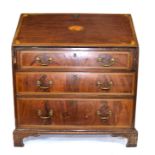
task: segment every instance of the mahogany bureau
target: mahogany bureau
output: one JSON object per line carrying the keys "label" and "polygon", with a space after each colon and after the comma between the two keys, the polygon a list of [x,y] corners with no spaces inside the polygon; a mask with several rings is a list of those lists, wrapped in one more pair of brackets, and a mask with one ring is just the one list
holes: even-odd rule
{"label": "mahogany bureau", "polygon": [[134,126],[135,122],[136,97],[137,85],[138,57],[138,44],[132,21],[131,16],[127,14],[22,14],[16,31],[12,46],[13,75],[14,83],[14,98],[15,108],[16,128],[14,131],[14,146],[23,146],[23,139],[29,136],[38,136],[44,134],[93,134],[118,136],[127,138],[127,146],[137,146],[137,132]]}

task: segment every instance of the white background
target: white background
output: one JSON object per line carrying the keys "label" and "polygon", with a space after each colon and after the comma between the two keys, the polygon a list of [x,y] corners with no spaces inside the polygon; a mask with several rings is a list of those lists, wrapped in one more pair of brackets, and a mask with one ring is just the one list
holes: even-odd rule
{"label": "white background", "polygon": [[[155,7],[154,0],[0,0],[0,154],[13,155],[31,155],[35,154],[39,155],[46,154],[65,154],[69,155],[74,154],[74,155],[79,154],[99,155],[103,154],[110,155],[132,155],[143,154],[155,155],[154,141],[155,137],[155,60],[155,46],[154,48],[155,40],[154,38],[155,34]],[[139,77],[138,88],[136,124],[139,134],[138,146],[135,148],[125,148],[125,140],[121,138],[110,138],[106,137],[104,138],[99,136],[95,137],[78,137],[70,136],[67,138],[64,136],[58,136],[43,138],[35,138],[33,141],[29,140],[25,140],[25,147],[21,148],[17,148],[13,147],[13,143],[12,132],[14,128],[14,113],[13,104],[12,81],[11,58],[11,43],[16,28],[20,13],[26,12],[24,13],[32,12],[39,12],[37,13],[46,12],[50,13],[59,12],[66,13],[70,12],[87,13],[131,13],[132,15],[139,42],[140,48]]]}

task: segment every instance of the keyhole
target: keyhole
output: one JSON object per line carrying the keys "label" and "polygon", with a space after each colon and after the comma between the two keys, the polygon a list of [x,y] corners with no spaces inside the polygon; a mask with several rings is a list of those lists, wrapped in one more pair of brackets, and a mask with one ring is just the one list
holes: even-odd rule
{"label": "keyhole", "polygon": [[76,74],[74,75],[73,76],[74,79],[78,79],[78,77]]}
{"label": "keyhole", "polygon": [[75,57],[76,59],[77,56],[76,52],[75,54],[74,52],[73,57]]}

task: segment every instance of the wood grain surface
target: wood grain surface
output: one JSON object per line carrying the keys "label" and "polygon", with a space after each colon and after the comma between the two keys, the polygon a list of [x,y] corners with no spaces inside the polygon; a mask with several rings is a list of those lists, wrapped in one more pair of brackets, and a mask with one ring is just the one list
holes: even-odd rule
{"label": "wood grain surface", "polygon": [[[25,125],[52,125],[65,125],[100,125],[105,126],[126,127],[130,127],[132,123],[133,104],[133,100],[131,99],[120,99],[114,100],[116,99],[98,100],[93,100],[85,99],[75,100],[49,99],[18,99],[17,102],[18,123],[20,126]],[[98,115],[97,116],[97,111],[101,109],[104,104],[106,109],[107,107],[107,111],[111,111],[111,115],[107,114],[103,112],[103,116],[108,117],[104,119],[106,120],[102,120],[102,116]],[[49,117],[48,116],[51,109],[53,111],[53,115],[47,119],[43,119],[38,116],[38,110],[41,110],[43,116]]]}
{"label": "wood grain surface", "polygon": [[[77,46],[85,46],[83,47],[90,46],[110,46],[137,47],[137,41],[132,23],[131,16],[127,14],[88,14],[22,14],[19,24],[13,43],[14,46]],[[70,26],[78,26],[82,27],[81,31],[74,31],[70,30]]]}

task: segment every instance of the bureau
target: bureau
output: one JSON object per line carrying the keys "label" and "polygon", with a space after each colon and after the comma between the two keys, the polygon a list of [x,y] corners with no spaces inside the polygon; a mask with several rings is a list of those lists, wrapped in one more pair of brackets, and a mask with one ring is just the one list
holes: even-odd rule
{"label": "bureau", "polygon": [[23,146],[23,139],[30,136],[38,136],[44,134],[83,134],[110,135],[116,137],[122,137],[127,138],[127,146],[136,146],[138,134],[135,125],[136,94],[137,88],[138,56],[138,44],[132,21],[131,16],[127,14],[22,14],[12,43],[12,57],[13,71],[14,91],[15,121],[16,127],[13,134],[15,146]]}

